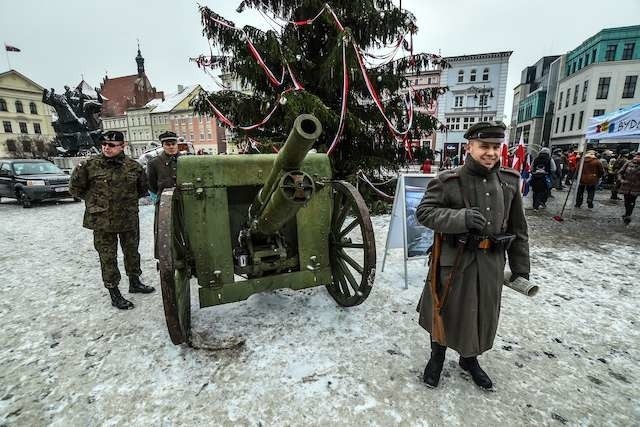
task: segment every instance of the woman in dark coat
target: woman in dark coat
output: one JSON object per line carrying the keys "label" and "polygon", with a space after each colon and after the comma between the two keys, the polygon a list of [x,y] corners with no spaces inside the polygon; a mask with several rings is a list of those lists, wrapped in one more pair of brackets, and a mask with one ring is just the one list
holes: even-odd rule
{"label": "woman in dark coat", "polygon": [[622,167],[618,173],[618,179],[620,183],[620,187],[619,192],[624,195],[625,213],[623,216],[623,221],[628,225],[631,221],[631,217],[635,204],[637,198],[640,193],[640,152],[635,154],[633,158]]}

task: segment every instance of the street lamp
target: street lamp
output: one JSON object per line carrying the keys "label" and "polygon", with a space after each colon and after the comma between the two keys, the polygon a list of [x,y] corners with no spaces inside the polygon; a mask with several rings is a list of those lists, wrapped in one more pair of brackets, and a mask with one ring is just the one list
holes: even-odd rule
{"label": "street lamp", "polygon": [[488,97],[492,98],[494,97],[493,92],[493,88],[486,88],[484,84],[483,84],[482,88],[480,88],[473,86],[469,88],[474,94],[474,98],[478,100],[478,94],[480,94],[480,102],[479,100],[481,111],[480,120],[478,121],[483,121],[483,114],[484,108],[486,101],[486,97],[483,103],[483,97],[482,96],[487,94],[488,92]]}

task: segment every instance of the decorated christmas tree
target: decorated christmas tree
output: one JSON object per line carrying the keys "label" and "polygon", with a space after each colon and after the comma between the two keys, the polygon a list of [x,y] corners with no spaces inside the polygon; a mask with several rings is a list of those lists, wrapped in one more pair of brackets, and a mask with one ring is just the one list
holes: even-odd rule
{"label": "decorated christmas tree", "polygon": [[193,59],[204,70],[212,68],[233,77],[251,90],[244,92],[226,89],[196,97],[194,104],[198,113],[216,116],[222,124],[232,129],[236,141],[248,152],[276,152],[285,140],[295,118],[302,113],[312,113],[322,122],[324,131],[316,147],[318,151],[330,153],[334,170],[339,177],[346,177],[361,169],[370,174],[385,170],[395,170],[412,158],[408,142],[441,127],[435,118],[418,112],[414,107],[431,103],[445,88],[434,88],[415,91],[404,76],[408,73],[445,65],[438,55],[413,53],[412,39],[417,30],[414,16],[408,11],[397,8],[388,0],[361,1],[334,0],[330,4],[315,0],[246,0],[241,2],[237,10],[256,9],[272,29],[265,31],[251,26],[239,27],[207,7],[200,7],[204,35],[210,40],[211,53]]}

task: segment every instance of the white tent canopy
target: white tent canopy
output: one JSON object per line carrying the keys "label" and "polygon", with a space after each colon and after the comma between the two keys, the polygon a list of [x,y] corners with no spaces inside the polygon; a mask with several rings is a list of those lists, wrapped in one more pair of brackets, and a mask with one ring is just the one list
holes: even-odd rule
{"label": "white tent canopy", "polygon": [[640,103],[607,114],[590,118],[585,135],[586,139],[596,139],[600,140],[619,139],[640,139]]}

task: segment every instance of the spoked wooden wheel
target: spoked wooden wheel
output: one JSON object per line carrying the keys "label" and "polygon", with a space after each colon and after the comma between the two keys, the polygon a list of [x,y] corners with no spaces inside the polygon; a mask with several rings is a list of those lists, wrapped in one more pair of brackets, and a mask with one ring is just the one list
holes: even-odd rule
{"label": "spoked wooden wheel", "polygon": [[358,191],[350,183],[343,181],[332,181],[333,207],[330,236],[330,260],[333,279],[332,283],[326,286],[329,292],[340,306],[354,306],[363,302],[369,295],[375,278],[376,264],[376,257],[375,238],[368,208]]}
{"label": "spoked wooden wheel", "polygon": [[176,215],[180,208],[174,196],[174,188],[162,192],[158,209],[158,221],[157,240],[159,260],[160,279],[166,323],[172,343],[177,344],[188,342],[190,331],[190,273],[182,255],[186,253],[182,236],[181,221],[180,215]]}

